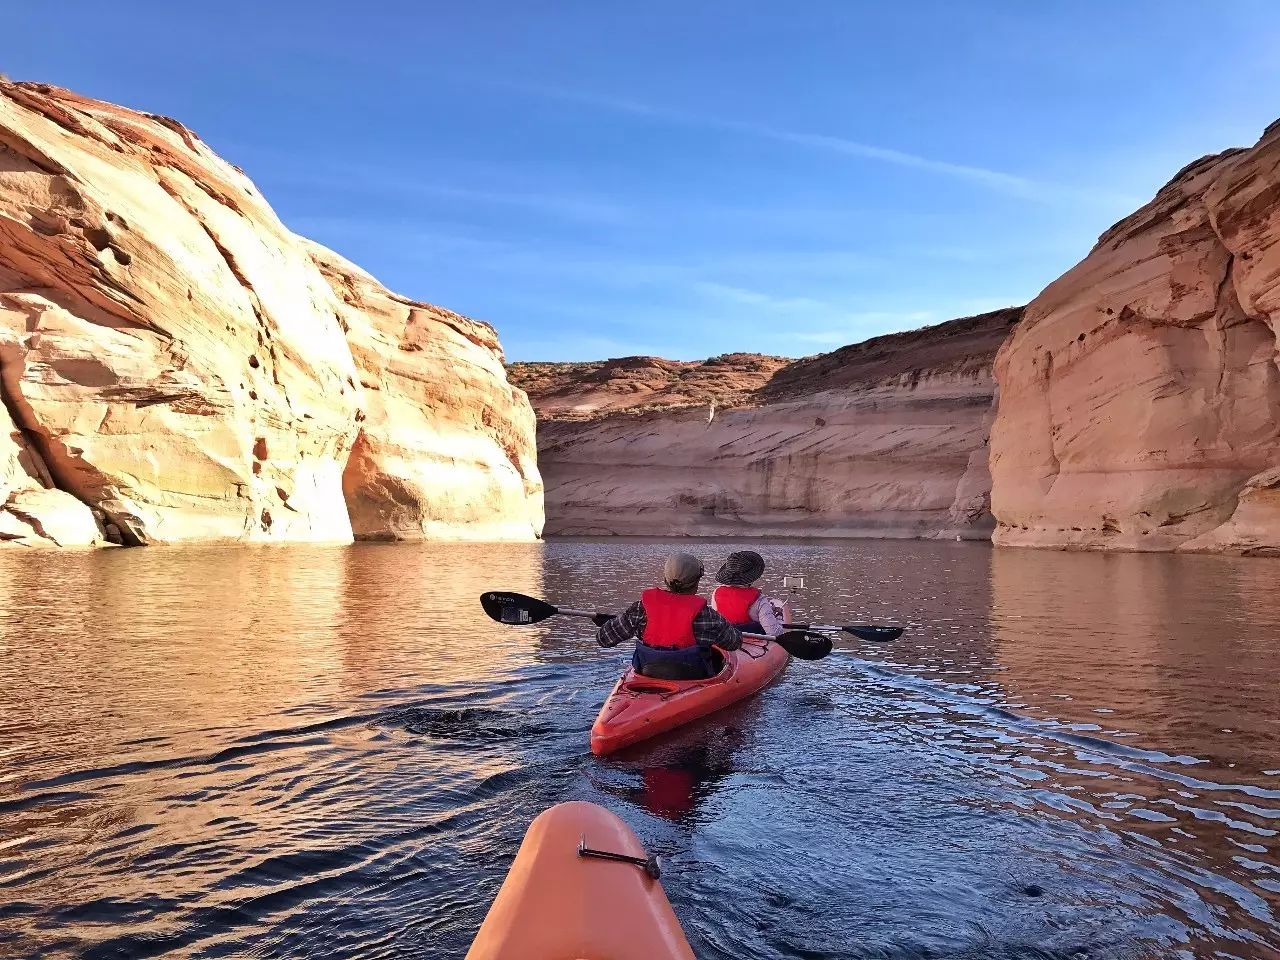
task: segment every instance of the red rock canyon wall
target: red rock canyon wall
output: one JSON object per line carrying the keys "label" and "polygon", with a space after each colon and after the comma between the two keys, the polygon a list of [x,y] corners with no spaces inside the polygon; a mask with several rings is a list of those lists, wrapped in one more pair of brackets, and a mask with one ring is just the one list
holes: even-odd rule
{"label": "red rock canyon wall", "polygon": [[491,327],[393,294],[353,266],[288,232],[250,181],[176,121],[95,101],[44,84],[0,84],[0,542],[25,545],[226,541],[338,541],[421,537],[532,538],[541,528],[541,484],[535,463],[532,413],[524,394],[507,384],[497,339]]}
{"label": "red rock canyon wall", "polygon": [[735,354],[696,365],[636,357],[602,364],[516,364],[511,378],[528,390],[539,414],[539,464],[547,485],[548,534],[585,535],[988,537],[993,523],[987,508],[986,440],[994,389],[990,365],[1019,310],[1007,310],[870,341],[797,362]]}
{"label": "red rock canyon wall", "polygon": [[1280,125],[1273,125],[1255,147],[1201,159],[1184,169],[1148,204],[1107,232],[1087,257],[1035,299],[996,360],[1001,399],[991,435],[992,504],[999,524],[993,539],[1003,545],[1107,549],[1280,553],[1280,169]]}

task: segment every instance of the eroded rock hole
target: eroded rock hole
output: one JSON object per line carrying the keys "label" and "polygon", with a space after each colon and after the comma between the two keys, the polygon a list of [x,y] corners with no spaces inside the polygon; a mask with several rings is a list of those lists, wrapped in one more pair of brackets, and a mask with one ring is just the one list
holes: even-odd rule
{"label": "eroded rock hole", "polygon": [[100,252],[105,251],[111,244],[111,236],[109,232],[101,228],[86,227],[83,232],[86,239]]}

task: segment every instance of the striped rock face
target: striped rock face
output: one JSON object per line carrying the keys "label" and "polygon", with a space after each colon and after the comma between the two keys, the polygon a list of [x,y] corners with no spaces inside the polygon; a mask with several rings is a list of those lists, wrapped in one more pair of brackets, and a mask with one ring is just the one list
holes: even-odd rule
{"label": "striped rock face", "polygon": [[798,361],[737,354],[695,364],[632,357],[598,364],[530,364],[513,366],[512,377],[528,389],[539,415],[539,463],[547,485],[547,532],[565,535],[906,537],[988,539],[993,523],[988,507],[987,438],[995,387],[991,369],[996,352],[1021,313],[1013,308],[883,337]]}
{"label": "striped rock face", "polygon": [[77,545],[213,541],[350,541],[352,536],[532,538],[541,526],[541,488],[534,461],[532,415],[524,395],[506,384],[500,348],[491,327],[394,295],[354,267],[290,233],[244,174],[221,159],[183,125],[42,85],[0,82],[0,543]]}
{"label": "striped rock face", "polygon": [[1280,369],[1277,365],[1280,313],[1280,126],[1273,126],[1255,147],[1205,158],[1182,170],[1150,203],[1105,233],[1090,255],[1031,302],[1019,327],[1001,351],[995,368],[1001,396],[991,436],[992,500],[999,544],[1094,549],[1205,551],[1247,553],[1280,553]]}

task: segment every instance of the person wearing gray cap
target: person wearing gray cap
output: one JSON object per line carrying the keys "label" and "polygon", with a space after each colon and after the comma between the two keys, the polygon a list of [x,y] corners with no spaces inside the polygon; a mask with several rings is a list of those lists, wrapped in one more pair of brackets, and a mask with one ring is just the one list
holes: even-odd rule
{"label": "person wearing gray cap", "polygon": [[657,679],[703,679],[715,675],[722,665],[713,648],[736,651],[742,644],[742,634],[696,593],[704,571],[702,562],[688,553],[675,553],[667,558],[663,572],[663,587],[646,590],[639,600],[618,616],[601,621],[596,639],[601,646],[612,647],[632,638],[637,640],[632,664],[637,673]]}

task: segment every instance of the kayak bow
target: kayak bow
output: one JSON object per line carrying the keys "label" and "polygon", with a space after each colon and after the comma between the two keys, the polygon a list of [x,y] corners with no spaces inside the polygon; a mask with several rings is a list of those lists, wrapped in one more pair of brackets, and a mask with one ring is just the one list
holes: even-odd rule
{"label": "kayak bow", "polygon": [[618,960],[694,960],[694,956],[661,886],[648,864],[655,863],[626,824],[605,808],[582,801],[561,803],[540,814],[533,822],[465,960],[568,960],[573,957]]}

